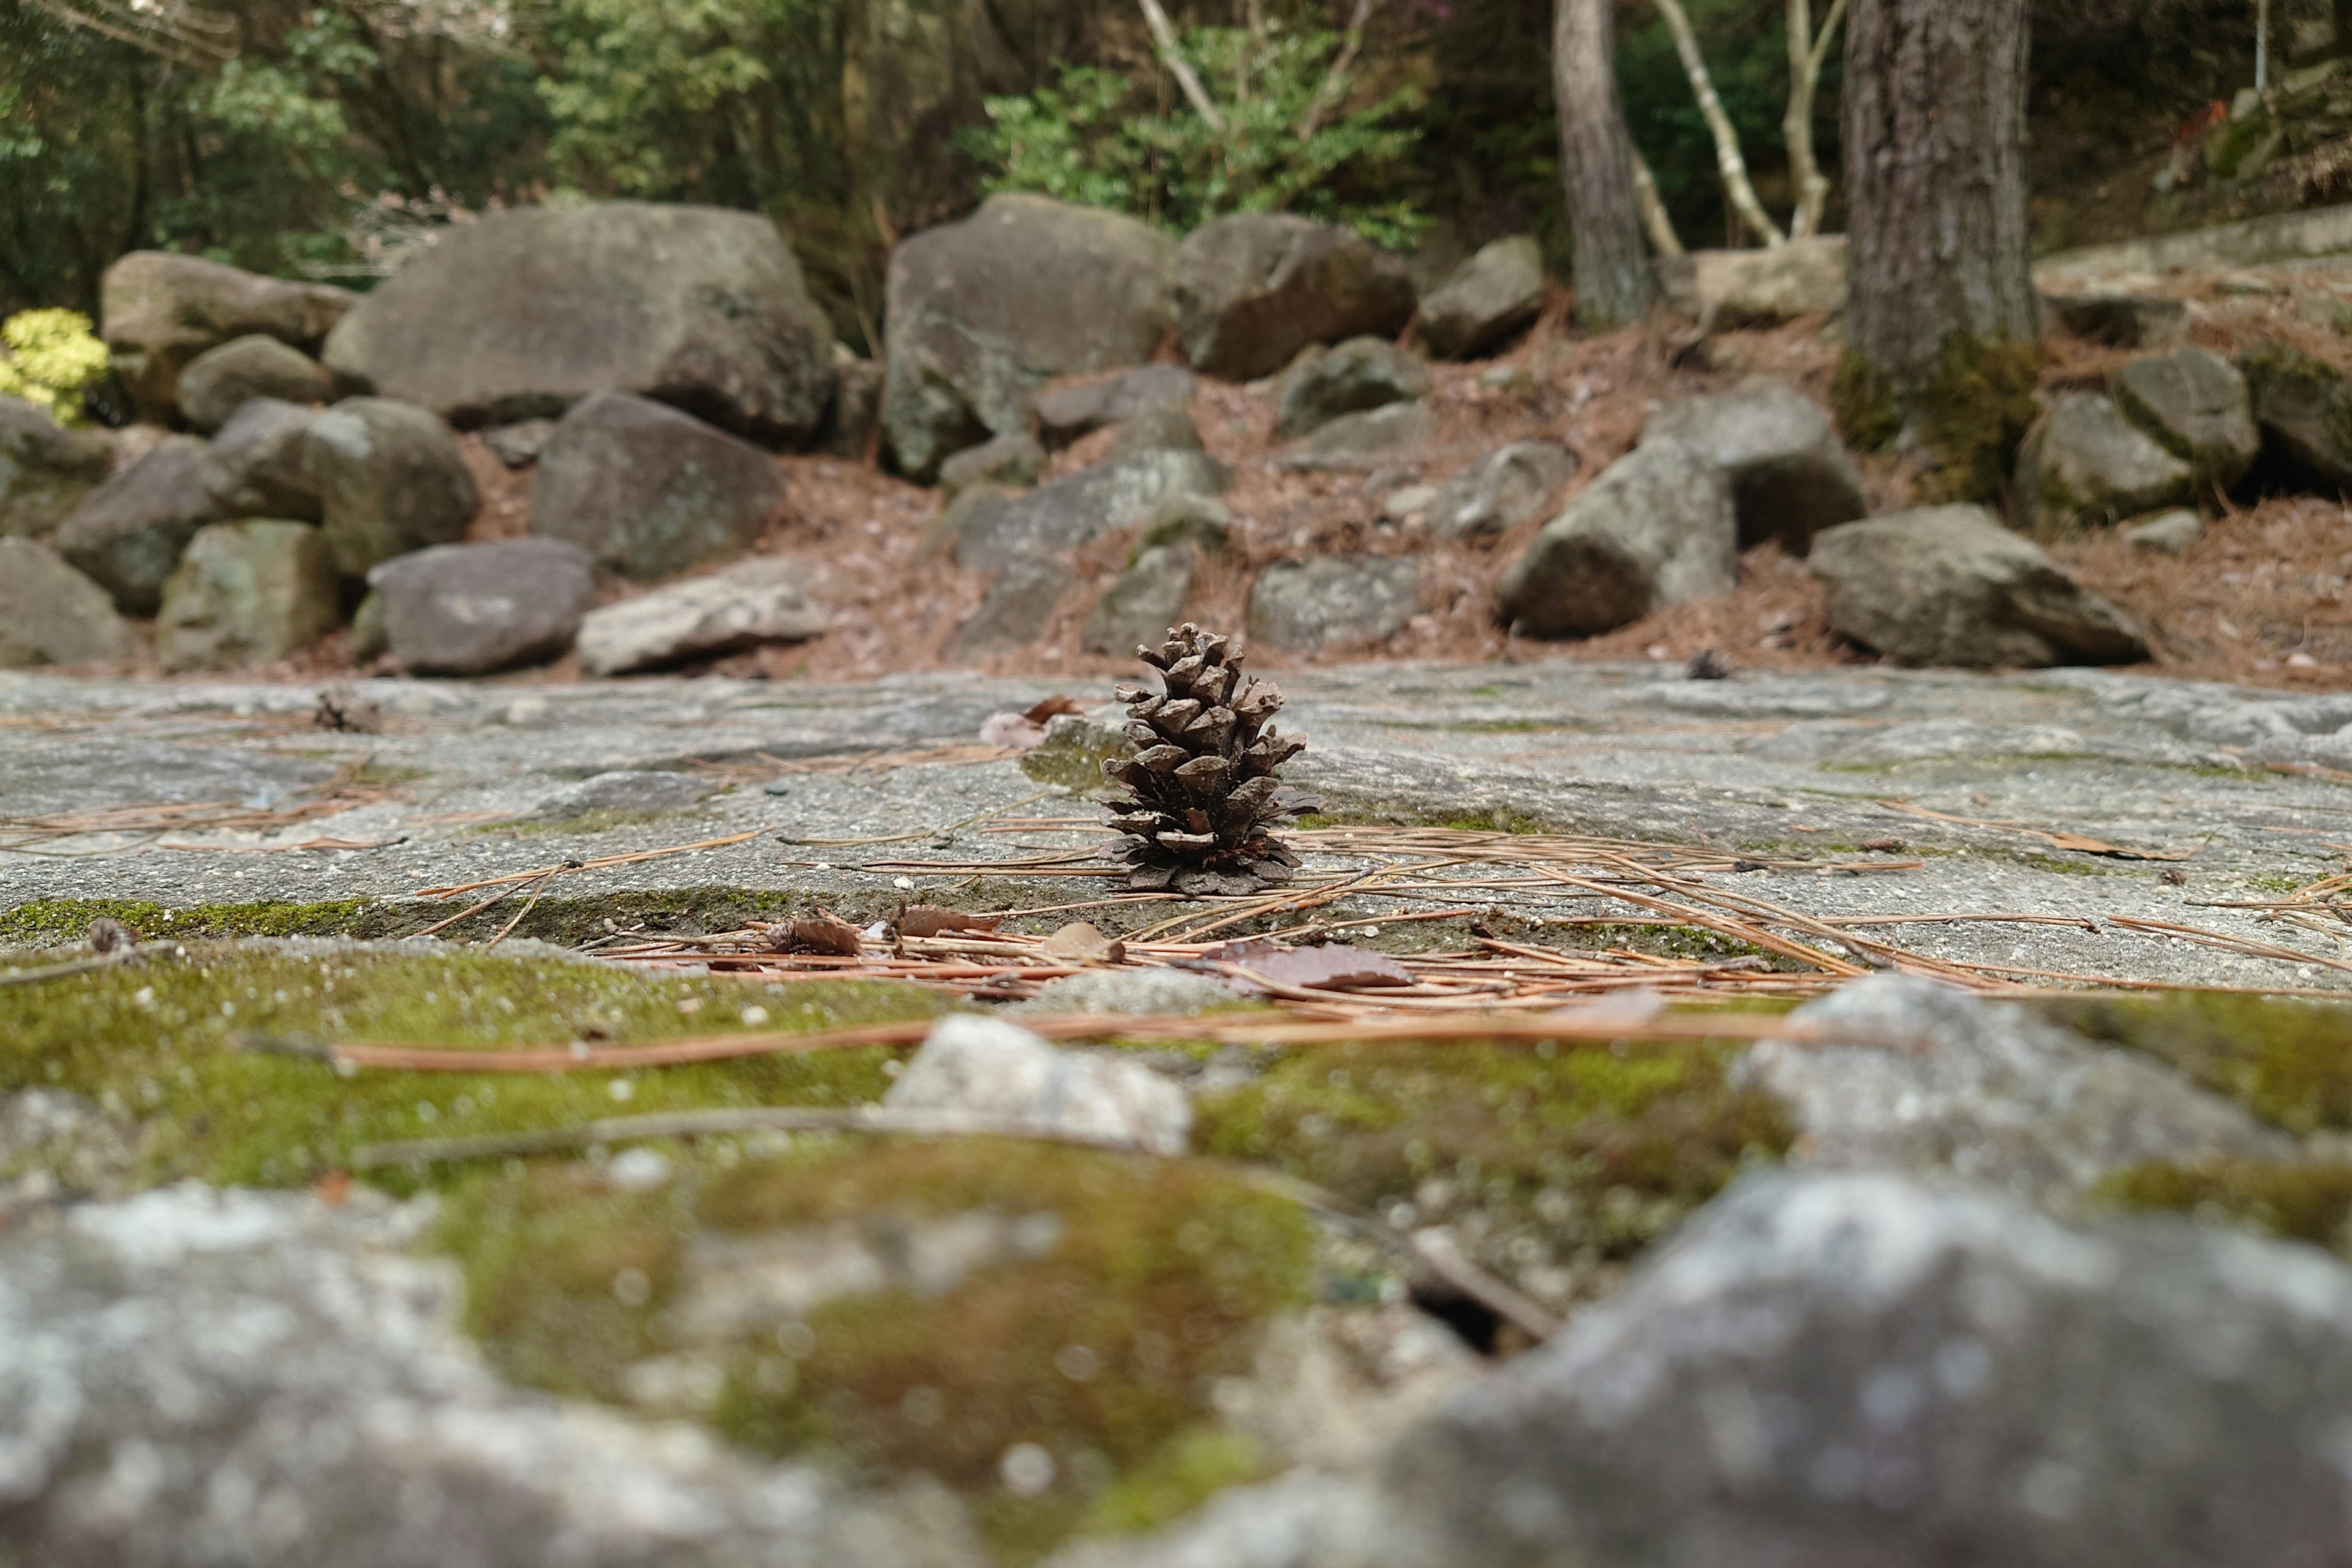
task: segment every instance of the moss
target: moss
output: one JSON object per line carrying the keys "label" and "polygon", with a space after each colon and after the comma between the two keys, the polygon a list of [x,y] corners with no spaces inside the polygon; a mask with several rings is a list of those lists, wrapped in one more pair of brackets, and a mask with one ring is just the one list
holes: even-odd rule
{"label": "moss", "polygon": [[2030,341],[1988,341],[1964,331],[1948,336],[1926,384],[1911,394],[1851,350],[1843,356],[1833,386],[1832,405],[1847,443],[1864,449],[1882,449],[1893,444],[1907,420],[1936,465],[1916,486],[1919,504],[1992,500],[2003,489],[2011,458],[2037,411],[2033,396],[2041,368],[2040,344]]}
{"label": "moss", "polygon": [[2216,993],[2175,993],[2151,996],[2063,998],[2040,1004],[2045,1013],[2093,1039],[2143,1050],[2166,1060],[2204,1084],[2234,1098],[2264,1118],[2296,1133],[2352,1127],[2352,1006]]}
{"label": "moss", "polygon": [[382,912],[390,907],[379,901],[362,899],[306,902],[287,900],[211,904],[176,910],[152,901],[123,899],[48,899],[29,901],[0,913],[0,947],[48,948],[79,945],[94,921],[109,918],[148,939],[211,940],[253,937],[392,935]]}
{"label": "moss", "polygon": [[2223,1161],[2190,1166],[2154,1162],[2115,1173],[2099,1185],[2093,1197],[2134,1209],[2182,1213],[2212,1222],[2231,1224],[2345,1252],[2352,1248],[2352,1167],[2335,1162],[2295,1161],[2284,1162]]}
{"label": "moss", "polygon": [[2035,852],[2023,852],[2015,857],[2020,863],[2043,872],[2079,877],[2104,877],[2118,874],[2115,868],[2096,863],[2085,858],[2070,858],[2056,855]]}
{"label": "moss", "polygon": [[1094,1507],[1085,1527],[1089,1534],[1139,1534],[1156,1530],[1183,1516],[1225,1488],[1257,1479],[1270,1470],[1268,1457],[1248,1436],[1205,1425],[1187,1429],[1167,1442],[1150,1460],[1108,1487]]}
{"label": "moss", "polygon": [[[575,1038],[592,1033],[621,1042],[752,1027],[818,1028],[937,1013],[937,998],[906,986],[853,984],[766,988],[711,978],[658,978],[601,966],[470,952],[261,952],[190,944],[184,955],[0,991],[0,1093],[35,1086],[68,1089],[150,1124],[142,1160],[151,1180],[194,1176],[223,1183],[296,1184],[344,1165],[359,1142],[574,1125],[620,1110],[609,1074],[496,1075],[367,1071],[344,1079],[319,1061],[245,1049],[247,1038],[364,1039],[479,1047]],[[626,1082],[626,1110],[640,1111],[771,1103],[842,1104],[879,1096],[887,1050],[754,1058],[641,1075]],[[740,1012],[756,1003],[772,1016],[755,1026]]]}
{"label": "moss", "polygon": [[[79,945],[95,919],[112,918],[148,939],[211,940],[247,937],[320,936],[377,939],[412,936],[449,919],[466,907],[467,900],[362,900],[205,904],[179,910],[141,900],[37,900],[0,913],[0,948]],[[617,928],[690,936],[741,929],[749,921],[782,919],[809,901],[781,890],[715,887],[541,897],[512,934],[572,946]],[[442,929],[441,934],[452,942],[492,937],[524,908],[526,891]],[[876,894],[859,912],[877,916],[892,901]]]}
{"label": "moss", "polygon": [[1832,384],[1831,403],[1833,416],[1845,444],[1857,450],[1878,451],[1892,446],[1901,432],[1903,418],[1885,378],[1874,372],[1866,361],[1850,350],[1842,355]]}

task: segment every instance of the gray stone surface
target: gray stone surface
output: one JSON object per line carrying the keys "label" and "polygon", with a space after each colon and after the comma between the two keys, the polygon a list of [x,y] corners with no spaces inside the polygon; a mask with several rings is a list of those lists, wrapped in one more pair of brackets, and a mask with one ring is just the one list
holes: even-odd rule
{"label": "gray stone surface", "polygon": [[1192,1114],[1190,1098],[1181,1088],[1132,1060],[1059,1049],[1010,1021],[964,1015],[941,1018],[884,1097],[883,1105],[896,1110],[939,1112],[1038,1129],[1054,1134],[1164,1155],[1186,1153]]}
{"label": "gray stone surface", "polygon": [[219,429],[249,400],[264,396],[302,405],[327,404],[334,395],[333,377],[317,361],[274,337],[254,332],[233,340],[197,356],[183,368],[176,395],[181,411],[192,426],[206,434]]}
{"label": "gray stone surface", "polygon": [[0,537],[47,535],[69,515],[88,494],[110,477],[113,462],[112,444],[101,431],[61,429],[43,409],[22,398],[0,394]]}
{"label": "gray stone surface", "polygon": [[690,205],[613,202],[507,209],[453,229],[366,296],[332,333],[323,354],[329,368],[384,395],[426,406],[463,426],[557,415],[592,393],[615,389],[659,398],[706,420],[760,441],[797,446],[816,432],[832,392],[831,326],[809,297],[797,261],[772,223],[759,215]]}
{"label": "gray stone surface", "polygon": [[1662,292],[1669,307],[1686,315],[1710,317],[1721,326],[1771,321],[1811,314],[1833,314],[1845,309],[1847,238],[1840,235],[1815,237],[1769,248],[1696,251],[1682,257],[1659,258],[1656,265]]}
{"label": "gray stone surface", "polygon": [[594,676],[627,673],[729,651],[764,641],[800,640],[822,635],[829,625],[825,613],[808,603],[801,591],[807,575],[803,563],[788,558],[761,556],[709,575],[674,584],[636,598],[587,612],[576,639],[583,670]]}
{"label": "gray stone surface", "polygon": [[104,589],[71,566],[49,546],[29,539],[0,537],[0,668],[126,659],[136,647],[136,637]]}
{"label": "gray stone surface", "polygon": [[1197,387],[1192,373],[1176,365],[1150,364],[1078,384],[1053,386],[1036,395],[1034,409],[1040,432],[1048,444],[1058,447],[1073,442],[1096,429],[1122,422],[1148,410],[1188,405]]}
{"label": "gray stone surface", "polygon": [[1842,635],[1901,662],[1981,667],[2129,662],[2147,657],[2140,630],[2126,613],[2084,589],[2034,543],[2007,530],[1980,507],[1957,506],[1916,510],[1840,526],[1815,537],[1811,569],[1829,586],[1831,626]]}
{"label": "gray stone surface", "polygon": [[594,594],[592,561],[578,546],[559,540],[530,539],[473,545],[440,545],[384,562],[368,574],[368,585],[380,599],[388,649],[404,671],[418,674],[476,675],[556,658],[569,649]]}
{"label": "gray stone surface", "polygon": [[339,1208],[305,1195],[212,1190],[193,1184],[65,1211],[50,1223],[0,1231],[0,1429],[10,1434],[0,1475],[0,1561],[16,1565],[137,1564],[141,1568],[475,1568],[530,1562],[588,1568],[745,1568],[789,1562],[856,1568],[962,1568],[980,1560],[954,1510],[932,1495],[861,1500],[801,1468],[759,1466],[689,1428],[646,1426],[604,1411],[507,1387],[457,1330],[461,1290],[453,1268],[401,1251],[430,1221],[429,1208],[399,1209],[362,1190]]}
{"label": "gray stone surface", "polygon": [[377,563],[413,551],[459,540],[479,505],[479,488],[450,427],[427,407],[380,397],[354,397],[335,405],[311,423],[305,437],[306,466],[320,489],[324,536],[338,573],[348,578],[362,577]]}
{"label": "gray stone surface", "polygon": [[2160,351],[2179,347],[2187,341],[2188,310],[2185,300],[2151,295],[2116,293],[2043,295],[2044,316],[2059,330],[2080,339],[2107,346]]}
{"label": "gray stone surface", "polygon": [[625,393],[601,393],[584,399],[562,418],[542,448],[531,494],[530,528],[534,534],[576,544],[599,564],[638,581],[654,581],[740,553],[756,541],[785,500],[786,478],[772,458],[757,447],[666,405]]}
{"label": "gray stone surface", "polygon": [[1046,555],[1024,552],[1004,562],[980,605],[955,628],[944,650],[946,657],[958,661],[971,660],[1029,647],[1042,639],[1072,582],[1067,565]]}
{"label": "gray stone surface", "polygon": [[1210,975],[1169,969],[1136,970],[1097,970],[1066,976],[1046,983],[1034,998],[1007,1008],[1008,1014],[1193,1014],[1244,1005],[1245,1000],[1223,981]]}
{"label": "gray stone surface", "polygon": [[1275,437],[1290,440],[1318,429],[1341,416],[1424,397],[1431,384],[1428,370],[1413,355],[1381,338],[1357,336],[1327,349],[1318,344],[1308,345],[1289,366],[1279,384]]}
{"label": "gray stone surface", "polygon": [[816,448],[826,455],[854,461],[866,461],[874,456],[881,427],[881,407],[887,379],[887,366],[881,361],[861,357],[837,342],[833,348],[834,392]]}
{"label": "gray stone surface", "polygon": [[1280,370],[1308,344],[1335,342],[1360,335],[1393,336],[1409,322],[1418,300],[1406,266],[1350,230],[1286,214],[1244,213],[1216,219],[1188,235],[1176,256],[1175,290],[1179,329],[1188,359],[1196,371],[1231,380],[1250,380]]}
{"label": "gray stone surface", "polygon": [[152,250],[125,254],[108,268],[100,285],[100,334],[112,353],[114,369],[146,419],[167,424],[177,415],[178,379],[184,367],[205,351],[241,336],[260,332],[307,353],[314,352],[359,297],[338,287],[268,279],[198,257]]}
{"label": "gray stone surface", "polygon": [[1685,399],[1657,411],[1644,426],[1644,439],[1658,437],[1677,439],[1715,461],[1731,483],[1741,548],[1775,539],[1791,554],[1802,556],[1820,530],[1868,515],[1859,473],[1822,408],[1790,385],[1768,382],[1742,386],[1735,391]]}
{"label": "gray stone surface", "polygon": [[927,482],[950,453],[991,436],[1027,427],[1037,389],[1053,377],[1106,370],[1148,361],[1175,317],[1171,290],[1175,248],[1167,238],[1131,218],[1027,194],[992,195],[969,220],[931,228],[903,241],[893,253],[887,280],[887,382],[882,413],[886,443],[900,472]]}
{"label": "gray stone surface", "polygon": [[1423,1533],[1420,1517],[1393,1505],[1378,1479],[1298,1470],[1273,1481],[1225,1490],[1173,1526],[1144,1539],[1085,1541],[1047,1560],[1048,1568],[1454,1568]]}
{"label": "gray stone surface", "polygon": [[90,493],[58,529],[52,541],[66,559],[105,588],[127,615],[152,616],[188,541],[197,531],[223,515],[205,484],[205,449],[202,442],[184,437],[165,437],[120,473]]}
{"label": "gray stone surface", "polygon": [[272,519],[209,524],[192,538],[162,596],[155,629],[157,657],[166,672],[229,668],[277,661],[310,647],[338,621],[338,584],[330,554],[318,529],[306,523]]}
{"label": "gray stone surface", "polygon": [[2343,1559],[2347,1479],[2335,1455],[2352,1379],[2352,1274],[2318,1251],[2169,1222],[2067,1230],[2012,1200],[1865,1173],[1749,1176],[1646,1259],[1627,1289],[1405,1439],[1387,1469],[1391,1489],[1431,1521],[1445,1563],[1494,1568],[1587,1563],[2063,1565],[2333,1563]]}
{"label": "gray stone surface", "polygon": [[1016,558],[1057,555],[1088,540],[1146,520],[1165,499],[1179,495],[1213,496],[1225,489],[1228,478],[1221,466],[1199,453],[1167,451],[1087,468],[1024,494],[987,497],[964,510],[954,533],[954,557],[959,566],[984,569],[1003,566]]}
{"label": "gray stone surface", "polygon": [[2230,489],[2248,472],[2262,450],[2245,378],[2225,360],[2199,348],[2183,348],[2168,355],[2135,360],[2120,369],[2113,378],[2116,402],[2124,415],[2192,468],[2200,490]]}
{"label": "gray stone surface", "polygon": [[1248,631],[1252,640],[1291,651],[1311,652],[1377,646],[1400,632],[1419,608],[1421,563],[1417,557],[1325,557],[1269,566],[1259,574],[1249,599]]}
{"label": "gray stone surface", "polygon": [[1021,489],[1034,485],[1047,462],[1046,452],[1036,437],[1024,430],[1014,430],[958,451],[940,466],[938,479],[943,495],[950,500],[972,485],[985,483],[1009,489]]}
{"label": "gray stone surface", "polygon": [[1139,645],[1157,646],[1178,623],[1202,560],[1202,547],[1189,540],[1144,547],[1099,599],[1082,631],[1081,645],[1086,651],[1122,658],[1131,657]]}
{"label": "gray stone surface", "polygon": [[1160,545],[1190,542],[1211,553],[1223,552],[1230,546],[1233,518],[1230,510],[1213,497],[1179,491],[1161,498],[1145,518],[1138,544],[1139,551]]}
{"label": "gray stone surface", "polygon": [[2242,351],[2234,363],[2248,383],[2254,414],[2267,452],[2319,484],[2335,489],[2352,489],[2352,382],[2328,363],[2278,343],[2259,343]]}
{"label": "gray stone surface", "polygon": [[2203,520],[2194,511],[2178,508],[2130,524],[2120,530],[2123,539],[2141,552],[2180,557],[2203,534]]}
{"label": "gray stone surface", "polygon": [[1406,402],[1339,416],[1293,444],[1276,460],[1277,468],[1304,472],[1368,472],[1385,467],[1427,445],[1436,422],[1424,403]]}
{"label": "gray stone surface", "polygon": [[309,463],[307,437],[319,414],[312,409],[273,398],[258,397],[247,401],[222,426],[206,448],[202,482],[222,516],[265,516],[316,522],[324,520],[324,497]]}
{"label": "gray stone surface", "polygon": [[556,424],[551,418],[537,417],[498,426],[482,432],[483,446],[509,470],[520,470],[533,466]]}
{"label": "gray stone surface", "polygon": [[2016,460],[2015,480],[2020,515],[2030,531],[2045,540],[2064,540],[2138,513],[2194,501],[2196,475],[2190,465],[2125,418],[2114,401],[2100,393],[2078,390],[2058,393],[2021,444]]}
{"label": "gray stone surface", "polygon": [[1416,318],[1416,334],[1433,355],[1446,359],[1472,359],[1492,353],[1533,321],[1542,308],[1546,283],[1539,247],[1532,236],[1515,236],[1494,241],[1479,249],[1439,287],[1421,299]]}
{"label": "gray stone surface", "polygon": [[690,774],[673,771],[617,770],[601,773],[554,792],[540,803],[533,815],[543,820],[562,821],[602,812],[667,812],[691,805],[710,793],[710,785]]}
{"label": "gray stone surface", "polygon": [[1182,405],[1168,405],[1142,410],[1117,423],[1104,460],[1114,461],[1165,451],[1204,452],[1204,443],[1189,410]]}
{"label": "gray stone surface", "polygon": [[[1412,506],[1401,509],[1402,521],[1416,517],[1431,535],[1444,539],[1492,538],[1542,516],[1578,466],[1577,456],[1562,446],[1540,439],[1512,442],[1426,490]],[[1392,493],[1383,507],[1393,505],[1397,497]]]}
{"label": "gray stone surface", "polygon": [[1542,637],[1586,637],[1685,600],[1729,592],[1736,585],[1738,526],[1730,481],[1712,458],[1668,437],[1649,439],[1595,478],[1539,534],[1496,584],[1499,616],[1523,635]]}

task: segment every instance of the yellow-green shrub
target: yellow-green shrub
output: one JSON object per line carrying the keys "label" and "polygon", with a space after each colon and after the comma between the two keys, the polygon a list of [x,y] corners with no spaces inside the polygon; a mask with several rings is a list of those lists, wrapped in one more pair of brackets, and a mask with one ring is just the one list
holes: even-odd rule
{"label": "yellow-green shrub", "polygon": [[109,351],[93,333],[91,321],[80,312],[63,309],[37,309],[17,312],[0,326],[0,392],[19,396],[47,409],[59,425],[70,426],[82,422],[86,389],[105,376],[110,365]]}

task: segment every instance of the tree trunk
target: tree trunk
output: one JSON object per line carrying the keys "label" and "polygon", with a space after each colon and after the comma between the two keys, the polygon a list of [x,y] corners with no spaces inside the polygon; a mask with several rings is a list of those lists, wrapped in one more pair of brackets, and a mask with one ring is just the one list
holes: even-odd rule
{"label": "tree trunk", "polygon": [[1839,400],[1852,437],[1855,423],[1887,430],[1906,421],[1946,460],[1952,495],[1997,488],[2000,460],[2029,416],[2039,337],[2025,206],[2025,97],[2031,0],[1855,0],[1846,35],[1844,154],[1850,208],[1849,357]]}
{"label": "tree trunk", "polygon": [[1633,151],[1622,110],[1616,77],[1612,0],[1556,0],[1553,71],[1560,129],[1562,177],[1573,235],[1575,307],[1579,325],[1602,331],[1637,321],[1646,314],[1654,295],[1654,279],[1644,245],[1633,172]]}

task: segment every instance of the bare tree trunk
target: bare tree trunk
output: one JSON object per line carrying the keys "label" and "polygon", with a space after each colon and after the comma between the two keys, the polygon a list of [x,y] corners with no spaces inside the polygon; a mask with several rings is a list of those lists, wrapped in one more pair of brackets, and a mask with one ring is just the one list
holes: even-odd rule
{"label": "bare tree trunk", "polygon": [[1678,0],[1654,0],[1671,32],[1702,116],[1715,143],[1720,176],[1729,202],[1740,219],[1770,247],[1784,243],[1784,236],[1764,209],[1752,187],[1736,132],[1721,104],[1700,50],[1694,28]]}
{"label": "bare tree trunk", "polygon": [[1213,133],[1223,136],[1226,128],[1223,114],[1210,98],[1195,72],[1182,56],[1171,25],[1158,0],[1139,0],[1156,47],[1190,104]]}
{"label": "bare tree trunk", "polygon": [[1653,247],[1660,256],[1677,257],[1687,254],[1656,186],[1654,174],[1637,148],[1633,154],[1633,171],[1641,219]]}
{"label": "bare tree trunk", "polygon": [[1604,330],[1639,321],[1648,312],[1655,287],[1645,250],[1633,170],[1633,149],[1623,118],[1616,78],[1612,0],[1556,0],[1553,70],[1561,140],[1561,171],[1575,246],[1574,278],[1577,319],[1587,329]]}
{"label": "bare tree trunk", "polygon": [[1783,127],[1796,202],[1789,233],[1793,239],[1818,233],[1832,185],[1819,167],[1813,134],[1813,120],[1821,77],[1829,50],[1845,14],[1848,0],[1833,0],[1816,37],[1811,29],[1810,0],[1787,0],[1788,49],[1790,71],[1790,93]]}

